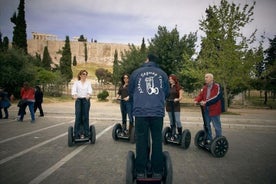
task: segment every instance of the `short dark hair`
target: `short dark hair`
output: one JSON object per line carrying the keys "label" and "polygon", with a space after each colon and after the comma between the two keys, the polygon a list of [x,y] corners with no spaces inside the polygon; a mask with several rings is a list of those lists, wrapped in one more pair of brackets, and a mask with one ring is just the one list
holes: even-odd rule
{"label": "short dark hair", "polygon": [[157,56],[151,53],[150,52],[147,56],[147,57],[149,60],[150,61],[157,62]]}

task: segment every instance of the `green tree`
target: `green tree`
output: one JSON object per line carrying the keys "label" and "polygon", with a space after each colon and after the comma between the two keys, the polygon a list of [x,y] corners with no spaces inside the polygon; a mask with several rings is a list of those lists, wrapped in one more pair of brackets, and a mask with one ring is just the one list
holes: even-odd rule
{"label": "green tree", "polygon": [[13,41],[12,43],[13,47],[23,49],[24,52],[27,53],[27,32],[26,34],[27,25],[25,19],[25,2],[24,0],[20,0],[20,2],[18,8],[18,14],[14,13],[12,17],[10,18],[11,22],[16,26],[14,26],[13,37]]}
{"label": "green tree", "polygon": [[227,0],[221,0],[219,6],[209,6],[206,10],[206,17],[200,21],[200,29],[207,35],[202,38],[201,49],[197,63],[198,65],[197,70],[201,77],[207,72],[211,72],[215,75],[215,80],[220,83],[223,87],[226,100],[225,106],[227,111],[229,97],[233,96],[245,90],[250,77],[250,70],[253,63],[249,64],[245,57],[249,44],[254,41],[256,30],[252,33],[251,37],[247,38],[241,33],[241,29],[249,23],[253,21],[253,13],[255,2],[250,7],[247,3],[242,7],[238,6],[234,3],[230,4]]}
{"label": "green tree", "polygon": [[[180,37],[179,33],[176,26],[172,31],[168,31],[166,27],[159,26],[158,31],[154,38],[153,37],[149,43],[149,52],[151,52],[157,55],[159,59],[158,63],[160,66],[168,75],[173,73],[174,74],[178,75],[183,68],[185,61],[183,56],[186,54],[188,55],[191,51],[194,55],[194,48],[190,51],[184,49],[188,49],[188,48],[186,44],[186,39],[189,38],[185,35],[184,37]],[[197,35],[194,33],[190,33],[190,35]]]}
{"label": "green tree", "polygon": [[[270,45],[268,49],[265,50],[266,57],[265,60],[265,66],[264,64],[265,70],[265,83],[266,83],[265,87],[265,91],[271,91],[273,94],[273,99],[275,99],[276,87],[276,36],[273,37],[275,38],[269,40]],[[266,98],[264,103],[266,104],[267,99]]]}
{"label": "green tree", "polygon": [[98,68],[97,70],[96,68],[95,74],[97,78],[99,83],[102,85],[102,84],[106,84],[110,82],[112,82],[112,73],[110,72],[106,69],[102,68]]}
{"label": "green tree", "polygon": [[73,58],[73,66],[77,66],[77,62],[76,57],[75,55]]}
{"label": "green tree", "polygon": [[42,67],[45,69],[50,71],[51,69],[52,60],[48,50],[48,48],[46,45],[44,48],[42,63]]}
{"label": "green tree", "polygon": [[72,62],[72,58],[71,54],[70,43],[69,36],[66,36],[65,44],[62,50],[62,57],[60,59],[60,71],[62,76],[68,84],[72,79],[73,77],[72,67],[71,69]]}
{"label": "green tree", "polygon": [[113,68],[113,73],[112,77],[113,79],[113,83],[115,86],[115,96],[117,92],[117,87],[120,81],[120,76],[119,65],[118,56],[118,52],[116,48],[114,55]]}
{"label": "green tree", "polygon": [[88,56],[87,43],[85,41],[84,46],[84,53],[85,59],[85,63],[87,63]]}

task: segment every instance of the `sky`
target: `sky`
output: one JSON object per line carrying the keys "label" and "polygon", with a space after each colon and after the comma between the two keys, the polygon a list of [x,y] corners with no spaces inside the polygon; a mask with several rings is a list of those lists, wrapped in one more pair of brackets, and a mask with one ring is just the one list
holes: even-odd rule
{"label": "sky", "polygon": [[[199,21],[205,18],[205,11],[208,6],[218,5],[221,0],[25,0],[25,18],[27,25],[27,38],[31,40],[32,32],[34,32],[57,35],[59,40],[65,40],[65,36],[69,36],[70,40],[74,37],[84,35],[89,41],[96,40],[101,43],[117,43],[141,45],[143,37],[147,44],[150,39],[154,37],[158,30],[158,26],[165,26],[169,32],[177,26],[180,36],[198,31],[198,36],[205,36],[203,32],[199,30]],[[256,5],[254,11],[254,21],[246,26],[242,31],[247,37],[257,28],[257,40],[263,33],[268,38],[273,39],[276,34],[276,0],[256,0]],[[13,14],[18,11],[19,0],[0,0],[0,31],[3,37],[7,35],[11,43],[14,24],[9,21]],[[245,2],[252,6],[254,0],[228,0],[237,4],[240,4],[242,8]]]}

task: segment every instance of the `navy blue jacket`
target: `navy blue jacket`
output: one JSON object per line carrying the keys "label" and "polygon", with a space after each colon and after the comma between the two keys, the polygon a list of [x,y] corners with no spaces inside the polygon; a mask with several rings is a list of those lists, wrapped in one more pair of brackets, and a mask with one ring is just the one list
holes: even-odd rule
{"label": "navy blue jacket", "polygon": [[165,100],[169,93],[169,83],[167,74],[157,66],[155,62],[148,61],[150,62],[145,63],[139,68],[132,73],[130,77],[129,86],[128,90],[129,90],[130,99],[133,100],[133,116],[138,117],[165,117]]}

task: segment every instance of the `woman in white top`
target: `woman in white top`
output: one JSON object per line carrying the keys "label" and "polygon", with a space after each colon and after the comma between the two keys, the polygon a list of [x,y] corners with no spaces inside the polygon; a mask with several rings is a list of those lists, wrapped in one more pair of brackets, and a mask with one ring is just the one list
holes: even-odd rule
{"label": "woman in white top", "polygon": [[75,98],[75,117],[74,134],[77,138],[81,138],[88,137],[89,135],[89,118],[90,102],[90,98],[92,94],[92,88],[91,83],[87,79],[88,72],[85,70],[81,70],[78,74],[78,81],[77,81],[73,84],[72,91],[72,96],[74,100]]}

